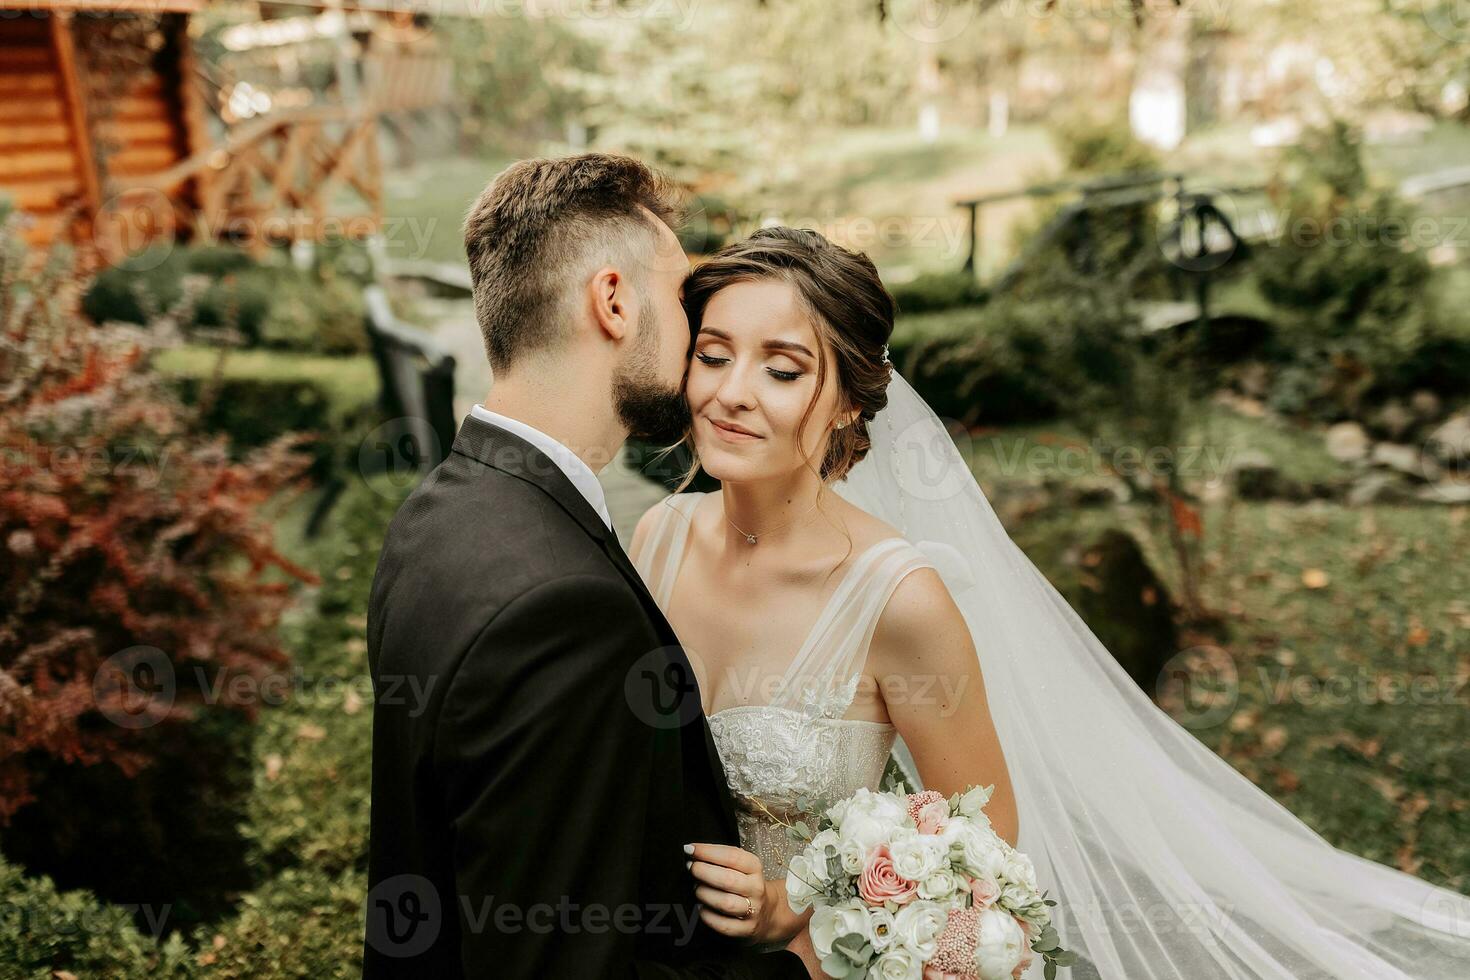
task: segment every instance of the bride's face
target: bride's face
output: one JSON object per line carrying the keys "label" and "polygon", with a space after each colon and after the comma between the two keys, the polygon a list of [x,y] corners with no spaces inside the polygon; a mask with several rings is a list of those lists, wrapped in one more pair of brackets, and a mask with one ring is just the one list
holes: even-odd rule
{"label": "bride's face", "polygon": [[[778,280],[733,283],[712,296],[705,308],[688,373],[686,393],[693,419],[693,441],[704,470],[720,481],[748,481],[780,476],[810,465],[818,468],[839,406],[837,375],[830,351],[823,346],[795,287]],[[823,390],[817,395],[818,364],[825,359]],[[813,408],[803,430],[802,420],[810,404]]]}

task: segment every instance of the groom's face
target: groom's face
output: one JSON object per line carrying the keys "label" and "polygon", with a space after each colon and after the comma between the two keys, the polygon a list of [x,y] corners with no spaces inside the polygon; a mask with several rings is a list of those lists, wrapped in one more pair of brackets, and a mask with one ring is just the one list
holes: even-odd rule
{"label": "groom's face", "polygon": [[681,300],[681,286],[690,266],[676,235],[661,222],[655,222],[659,236],[651,252],[644,255],[641,281],[636,291],[639,306],[635,336],[616,368],[613,390],[616,412],[632,436],[656,443],[676,442],[687,428],[689,417],[683,389],[690,343],[689,323]]}

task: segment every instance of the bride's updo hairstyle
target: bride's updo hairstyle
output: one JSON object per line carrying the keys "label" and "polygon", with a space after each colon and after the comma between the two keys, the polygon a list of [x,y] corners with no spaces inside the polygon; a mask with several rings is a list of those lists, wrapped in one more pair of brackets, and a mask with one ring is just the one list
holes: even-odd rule
{"label": "bride's updo hairstyle", "polygon": [[[792,284],[810,314],[819,341],[833,352],[842,407],[859,413],[853,424],[831,430],[818,475],[827,483],[840,480],[865,456],[871,445],[867,424],[886,406],[890,367],[884,356],[894,326],[895,302],[882,283],[874,264],[865,254],[843,248],[813,230],[775,227],[760,230],[745,239],[727,246],[694,268],[684,285],[684,300],[692,334],[698,334],[706,306],[717,292],[739,282],[778,280]],[[800,443],[814,407],[827,381],[826,359],[819,359],[816,390],[797,431]],[[692,439],[685,437],[691,453],[695,452]]]}

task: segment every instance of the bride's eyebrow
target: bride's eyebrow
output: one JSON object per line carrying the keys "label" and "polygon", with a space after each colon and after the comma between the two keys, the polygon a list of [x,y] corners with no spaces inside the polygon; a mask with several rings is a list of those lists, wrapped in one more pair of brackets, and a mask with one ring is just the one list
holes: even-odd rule
{"label": "bride's eyebrow", "polygon": [[[763,349],[782,351],[792,351],[802,353],[809,357],[815,356],[806,346],[794,341],[774,339],[762,342]],[[702,327],[700,331],[701,336],[705,335],[729,342],[733,341],[731,336],[718,328]]]}

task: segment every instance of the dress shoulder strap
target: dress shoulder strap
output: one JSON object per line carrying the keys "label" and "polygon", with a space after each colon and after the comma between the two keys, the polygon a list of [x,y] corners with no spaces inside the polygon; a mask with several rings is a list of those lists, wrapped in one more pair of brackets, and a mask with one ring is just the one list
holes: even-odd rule
{"label": "dress shoulder strap", "polygon": [[825,717],[840,717],[850,706],[866,662],[871,641],[886,604],[904,577],[922,567],[936,567],[922,551],[902,538],[888,538],[875,544],[857,558],[828,602],[788,670],[778,700],[784,706],[810,711],[815,704]]}
{"label": "dress shoulder strap", "polygon": [[667,609],[671,597],[679,563],[682,559],[694,510],[703,493],[672,494],[655,505],[655,519],[647,537],[630,557],[653,597],[661,609]]}

